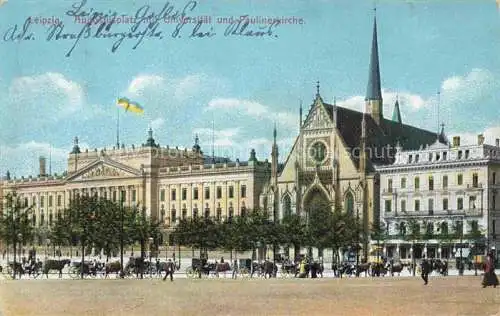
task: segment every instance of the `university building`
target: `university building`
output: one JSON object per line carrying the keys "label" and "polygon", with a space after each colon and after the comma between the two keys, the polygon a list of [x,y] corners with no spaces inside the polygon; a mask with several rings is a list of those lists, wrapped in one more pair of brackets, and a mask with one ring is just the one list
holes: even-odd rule
{"label": "university building", "polygon": [[270,165],[267,161],[261,162],[257,160],[256,153],[252,150],[248,162],[231,162],[204,156],[197,139],[191,150],[165,147],[160,147],[153,138],[153,133],[150,128],[147,141],[140,146],[127,148],[118,146],[112,149],[81,150],[75,137],[73,150],[69,153],[67,172],[61,176],[47,175],[45,158],[40,158],[40,175],[13,179],[9,177],[1,183],[0,194],[5,196],[9,192],[16,191],[27,206],[34,205],[33,223],[42,237],[75,196],[93,195],[118,202],[123,197],[125,207],[144,207],[147,215],[160,220],[168,231],[183,218],[202,216],[224,219],[245,213],[247,209],[252,209],[258,206],[259,195],[270,174]]}
{"label": "university building", "polygon": [[[500,142],[496,139],[496,146],[484,144],[484,136],[478,135],[477,145],[461,146],[459,137],[454,137],[452,144],[442,144],[437,139],[434,144],[414,150],[406,150],[398,146],[394,164],[379,167],[381,187],[380,196],[382,207],[381,221],[388,228],[388,238],[385,242],[385,249],[389,257],[399,257],[405,259],[426,257],[433,258],[452,258],[459,257],[461,248],[463,257],[467,257],[474,247],[478,247],[477,254],[484,254],[484,247],[500,249],[497,234],[500,228],[500,213],[498,209],[500,164]],[[410,222],[416,223],[421,236],[416,240],[412,240]],[[440,140],[445,139],[443,130],[440,135]]]}

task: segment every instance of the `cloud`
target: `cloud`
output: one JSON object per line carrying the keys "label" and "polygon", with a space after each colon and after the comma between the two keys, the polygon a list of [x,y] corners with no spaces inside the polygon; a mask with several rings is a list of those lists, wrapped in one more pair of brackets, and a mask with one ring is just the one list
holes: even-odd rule
{"label": "cloud", "polygon": [[[31,141],[12,146],[6,145],[0,145],[0,176],[4,176],[7,170],[9,170],[12,176],[18,177],[31,175],[35,176],[39,174],[39,157],[44,156],[47,160],[46,172],[49,172],[50,164],[53,173],[61,173],[66,170],[66,160],[71,148],[60,148],[52,146],[48,143]],[[81,144],[82,146],[86,146],[86,144]],[[15,164],[11,163],[15,160]]]}
{"label": "cloud", "polygon": [[151,128],[155,131],[161,130],[165,123],[165,121],[162,117],[155,119],[150,123]]}
{"label": "cloud", "polygon": [[496,139],[500,139],[500,126],[493,126],[487,128],[483,130],[479,130],[475,133],[471,132],[462,133],[464,132],[451,133],[448,136],[449,141],[451,142],[453,136],[459,136],[461,145],[477,145],[477,139],[479,134],[483,134],[484,138],[484,144],[495,145],[496,143]]}
{"label": "cloud", "polygon": [[277,122],[279,128],[296,128],[299,124],[298,119],[299,121],[298,115],[290,112],[280,111],[274,111],[268,106],[260,103],[256,101],[232,98],[216,98],[211,100],[205,108],[205,111],[224,112],[231,115],[235,115],[237,113],[246,115],[256,119]]}
{"label": "cloud", "polygon": [[146,92],[151,89],[151,90],[160,88],[160,89],[164,86],[165,80],[163,77],[156,75],[139,75],[132,80],[129,84],[127,91],[130,96],[136,96],[134,97],[142,96]]}

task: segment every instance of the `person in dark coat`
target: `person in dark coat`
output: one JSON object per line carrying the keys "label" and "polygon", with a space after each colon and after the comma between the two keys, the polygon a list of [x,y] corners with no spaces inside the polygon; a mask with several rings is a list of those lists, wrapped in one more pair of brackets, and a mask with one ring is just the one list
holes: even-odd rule
{"label": "person in dark coat", "polygon": [[421,276],[424,281],[424,285],[427,285],[428,283],[428,277],[430,270],[430,264],[427,259],[424,258],[422,261],[421,266]]}
{"label": "person in dark coat", "polygon": [[163,279],[164,282],[169,275],[170,275],[170,280],[173,281],[174,265],[170,258],[168,261],[166,265],[166,273]]}
{"label": "person in dark coat", "polygon": [[497,285],[499,285],[499,281],[495,273],[495,260],[493,251],[490,251],[487,256],[484,277],[482,283],[483,288],[487,287],[488,286],[492,286],[496,288]]}

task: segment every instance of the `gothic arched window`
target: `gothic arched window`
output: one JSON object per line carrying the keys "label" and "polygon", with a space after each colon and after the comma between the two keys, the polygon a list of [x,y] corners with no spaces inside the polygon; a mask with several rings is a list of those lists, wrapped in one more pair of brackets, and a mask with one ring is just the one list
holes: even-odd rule
{"label": "gothic arched window", "polygon": [[291,215],[291,200],[289,195],[285,195],[285,196],[283,199],[283,217],[287,217]]}
{"label": "gothic arched window", "polygon": [[348,214],[353,215],[354,213],[354,198],[351,192],[348,192],[345,197],[345,209]]}

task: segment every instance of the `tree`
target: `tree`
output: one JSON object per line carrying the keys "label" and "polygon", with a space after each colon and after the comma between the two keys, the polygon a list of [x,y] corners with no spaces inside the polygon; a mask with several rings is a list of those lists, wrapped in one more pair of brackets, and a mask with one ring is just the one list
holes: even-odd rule
{"label": "tree", "polygon": [[310,207],[310,211],[308,227],[309,242],[309,246],[316,247],[322,252],[323,249],[332,246],[332,229],[334,229],[334,216],[331,205],[328,203],[319,203]]}
{"label": "tree", "polygon": [[295,214],[291,214],[285,216],[282,220],[280,227],[281,233],[279,237],[279,243],[287,246],[288,247],[293,246],[295,250],[295,256],[300,252],[300,247],[307,243],[307,226],[305,220],[299,215]]}
{"label": "tree", "polygon": [[22,202],[16,192],[10,192],[5,197],[5,202],[6,208],[0,219],[0,238],[8,245],[13,245],[14,255],[14,267],[13,269],[14,273],[13,277],[15,280],[16,274],[16,256],[18,244],[23,244],[27,241],[32,240],[33,236],[33,229],[29,217],[33,210],[32,206],[29,207]]}
{"label": "tree", "polygon": [[[382,224],[381,226],[380,220],[376,220],[372,223],[371,228],[371,239],[376,241],[377,243],[377,257],[379,256],[380,252],[380,243],[381,241],[385,241],[387,238],[387,233],[388,233],[386,229]],[[377,260],[379,259],[378,257]]]}
{"label": "tree", "polygon": [[415,275],[416,265],[415,255],[415,251],[414,244],[415,246],[415,241],[421,238],[421,229],[420,224],[416,219],[412,218],[411,217],[408,221],[408,226],[409,232],[406,236],[407,240],[411,241],[412,243],[412,250],[413,248],[412,257],[412,270],[413,276]]}

